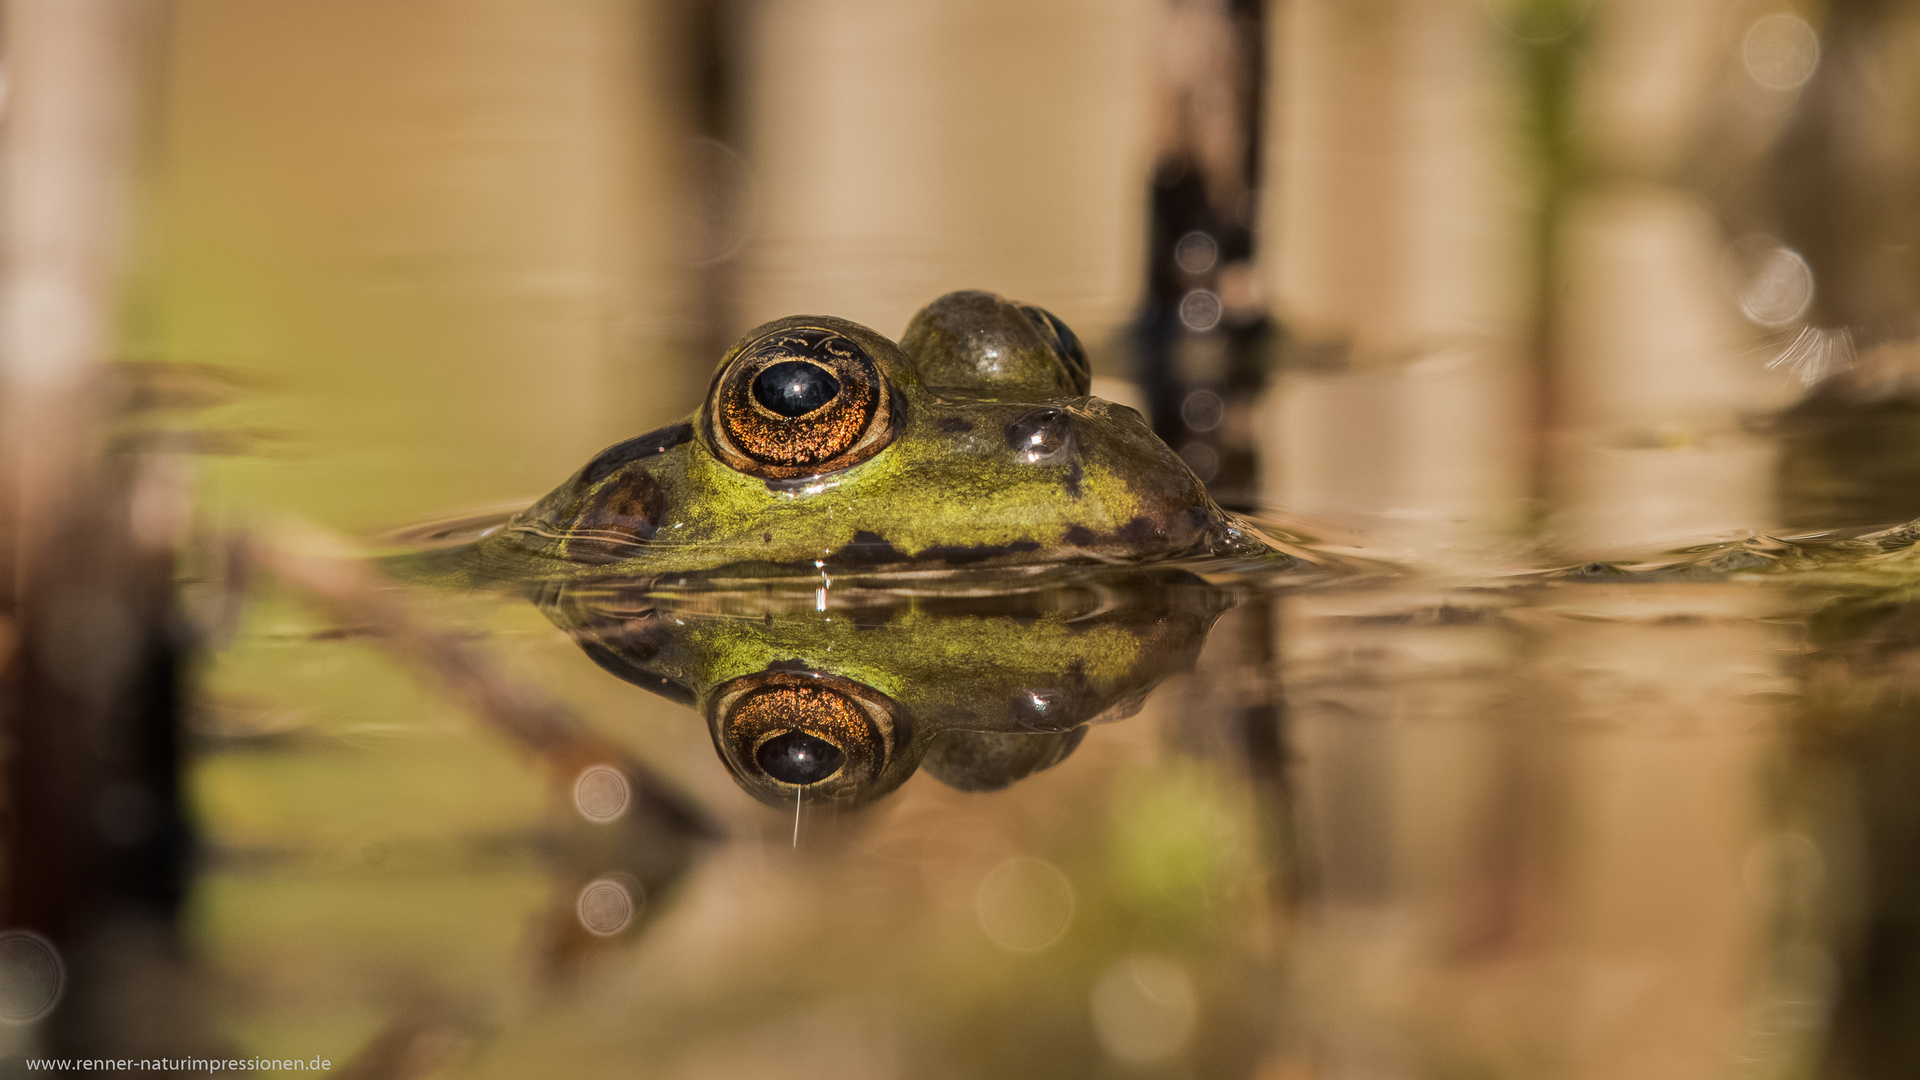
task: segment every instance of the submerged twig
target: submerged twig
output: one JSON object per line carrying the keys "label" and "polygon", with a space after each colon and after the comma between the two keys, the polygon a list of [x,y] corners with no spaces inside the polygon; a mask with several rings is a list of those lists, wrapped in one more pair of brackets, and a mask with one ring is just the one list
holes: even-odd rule
{"label": "submerged twig", "polygon": [[556,786],[571,784],[582,771],[597,764],[615,767],[628,778],[638,807],[688,838],[716,839],[723,829],[706,811],[663,776],[611,740],[590,729],[571,708],[528,681],[516,677],[485,648],[432,622],[391,582],[378,575],[367,563],[342,553],[346,545],[312,526],[283,525],[245,542],[246,557],[348,624],[376,629],[378,644],[489,728],[547,767]]}

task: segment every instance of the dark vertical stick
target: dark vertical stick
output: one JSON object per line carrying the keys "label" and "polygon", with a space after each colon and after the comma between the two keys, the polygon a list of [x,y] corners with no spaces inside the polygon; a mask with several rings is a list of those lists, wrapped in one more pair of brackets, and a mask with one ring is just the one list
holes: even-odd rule
{"label": "dark vertical stick", "polygon": [[1266,9],[1264,0],[1237,0],[1218,6],[1172,0],[1165,9],[1166,34],[1186,41],[1166,54],[1187,63],[1163,63],[1158,82],[1160,138],[1149,191],[1144,297],[1130,336],[1134,374],[1147,397],[1153,430],[1179,451],[1217,500],[1232,509],[1252,509],[1259,484],[1255,445],[1237,441],[1232,433],[1252,426],[1227,423],[1229,413],[1250,408],[1265,383],[1271,334],[1269,320],[1253,286],[1254,226],[1258,195]]}
{"label": "dark vertical stick", "polygon": [[737,285],[737,252],[743,240],[749,197],[749,179],[739,152],[741,136],[738,7],[732,0],[688,0],[683,27],[687,59],[686,85],[687,119],[694,138],[692,161],[692,207],[698,215],[699,234],[695,241],[696,293],[694,300],[698,329],[696,364],[704,371],[722,355],[736,334],[734,295]]}

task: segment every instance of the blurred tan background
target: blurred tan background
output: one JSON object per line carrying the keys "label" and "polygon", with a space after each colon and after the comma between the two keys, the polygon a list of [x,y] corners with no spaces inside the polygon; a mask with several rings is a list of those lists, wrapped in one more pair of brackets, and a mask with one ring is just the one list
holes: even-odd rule
{"label": "blurred tan background", "polygon": [[[8,57],[13,265],[81,278],[93,334],[67,338],[12,285],[6,376],[15,447],[56,366],[72,381],[116,358],[224,388],[190,419],[207,439],[147,446],[158,529],[134,546],[201,557],[187,534],[292,513],[362,538],[429,517],[524,505],[607,445],[695,408],[725,344],[757,322],[802,311],[841,314],[896,335],[915,308],[950,288],[987,287],[1054,309],[1089,343],[1101,392],[1139,406],[1222,500],[1326,539],[1444,573],[1386,588],[1261,597],[1224,619],[1197,678],[1173,681],[1140,718],[1098,730],[1072,764],[994,797],[926,785],[806,846],[730,785],[694,717],[605,675],[527,605],[466,596],[420,622],[496,646],[511,668],[713,808],[735,838],[691,870],[646,937],[559,989],[528,972],[541,918],[568,923],[572,882],[543,857],[575,821],[522,758],[382,649],[403,636],[266,587],[217,614],[177,715],[186,764],[168,757],[211,853],[182,915],[210,1045],[360,1053],[373,1076],[527,1075],[563,1058],[588,1075],[780,1076],[797,1045],[832,1076],[898,1076],[931,1059],[970,1074],[1313,1078],[1900,1075],[1859,943],[1904,940],[1860,881],[1903,899],[1910,774],[1901,771],[1908,631],[1714,584],[1456,589],[1448,574],[1618,557],[1765,530],[1859,529],[1920,514],[1920,12],[1885,0],[914,0],[170,0],[13,0],[8,40],[43,42],[49,11],[124,18],[127,115],[47,110],[46,68]],[[63,191],[29,152],[49,130],[97,138],[96,180],[67,243],[40,248],[29,195]],[[1011,946],[980,888],[1011,865],[1012,922],[1051,910],[1064,937]],[[150,573],[225,588],[216,559]],[[62,572],[85,585],[113,560],[88,550]],[[78,831],[100,832],[96,805],[73,796]],[[135,1037],[192,1042],[163,1018]]]}
{"label": "blurred tan background", "polygon": [[[1204,346],[1228,328],[1180,328],[1175,392],[1207,386],[1227,396],[1226,427],[1192,460],[1205,475],[1239,444],[1259,459],[1241,502],[1282,509],[1397,551],[1482,562],[1531,537],[1568,554],[1623,552],[1772,527],[1781,468],[1761,421],[1872,352],[1883,391],[1905,368],[1913,309],[1902,194],[1912,188],[1910,18],[1863,2],[1807,10],[1752,0],[1295,2],[1229,8],[1222,0],[884,5],[861,2],[302,4],[177,0],[167,22],[124,352],[258,375],[261,392],[231,423],[258,437],[259,454],[210,470],[213,497],[239,508],[287,507],[357,530],[537,494],[598,446],[680,415],[694,404],[724,343],[754,323],[800,311],[835,312],[896,334],[915,307],[953,287],[988,287],[1054,308],[1092,344],[1104,391],[1139,405],[1167,390],[1141,369],[1136,327],[1162,245],[1151,190],[1169,160],[1191,160],[1252,245],[1189,281],[1248,318],[1272,317],[1253,390],[1221,386]],[[1869,235],[1801,209],[1828,198],[1868,202]],[[1857,318],[1829,287],[1874,291]]]}
{"label": "blurred tan background", "polygon": [[[240,424],[262,432],[262,458],[215,469],[214,496],[239,508],[282,507],[356,529],[540,493],[602,445],[683,415],[695,405],[724,342],[758,322],[798,312],[838,313],[896,335],[914,310],[945,290],[982,285],[1047,304],[1098,343],[1125,322],[1138,292],[1151,5],[908,5],[765,3],[735,13],[729,106],[743,115],[733,146],[702,136],[688,101],[697,93],[684,8],[593,0],[553,4],[187,3],[175,5],[150,203],[156,208],[135,288],[127,350],[136,357],[205,363],[260,377],[263,392]],[[728,292],[710,334],[701,290],[718,281]]]}

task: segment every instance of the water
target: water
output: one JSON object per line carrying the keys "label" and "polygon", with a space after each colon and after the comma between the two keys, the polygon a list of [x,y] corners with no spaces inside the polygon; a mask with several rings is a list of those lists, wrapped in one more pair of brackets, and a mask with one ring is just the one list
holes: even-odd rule
{"label": "water", "polygon": [[[1233,564],[837,579],[819,604],[814,579],[582,582],[500,593],[387,592],[328,580],[326,556],[291,551],[208,676],[194,787],[211,852],[192,919],[214,985],[209,1017],[245,1044],[348,1058],[382,1036],[444,1052],[452,1075],[828,1076],[1412,1076],[1461,1069],[1492,1075],[1797,1076],[1846,1063],[1871,1076],[1903,1063],[1907,909],[1904,684],[1917,622],[1904,573],[1841,581],[1760,563],[1745,544],[1671,557],[1653,572],[1584,565],[1549,574],[1445,574],[1340,557],[1282,572]],[[840,747],[848,767],[805,801],[756,762],[754,733],[799,722]],[[1732,553],[1747,560],[1740,575],[1701,568]]]}
{"label": "water", "polygon": [[[1419,4],[1384,20],[1301,0],[1223,34],[1209,4],[770,2],[742,7],[605,4],[275,6],[176,0],[130,268],[122,351],[146,364],[123,440],[143,452],[132,531],[182,555],[179,624],[193,631],[182,768],[196,848],[177,920],[124,919],[51,961],[30,936],[0,954],[0,1018],[52,1022],[0,1029],[5,1049],[322,1059],[356,1077],[962,1078],[1905,1077],[1920,1074],[1920,957],[1908,685],[1920,647],[1910,535],[1874,533],[1920,514],[1908,212],[1913,166],[1910,14],[1839,4],[1828,21],[1751,7]],[[703,397],[720,350],[749,325],[807,310],[855,318],[890,336],[938,293],[987,286],[1055,310],[1088,342],[1098,394],[1155,411],[1181,456],[1306,560],[1292,569],[1224,561],[1042,572],[613,581],[491,572],[484,588],[393,584],[370,556],[461,542],[497,524],[614,443],[679,419]],[[147,846],[171,821],[150,791],[112,784],[74,813],[96,852]],[[111,652],[113,618],[74,614],[76,654]],[[1204,188],[1261,160],[1266,191]],[[1127,347],[1146,339],[1177,372],[1133,369]],[[1230,83],[1261,37],[1268,85]]]}

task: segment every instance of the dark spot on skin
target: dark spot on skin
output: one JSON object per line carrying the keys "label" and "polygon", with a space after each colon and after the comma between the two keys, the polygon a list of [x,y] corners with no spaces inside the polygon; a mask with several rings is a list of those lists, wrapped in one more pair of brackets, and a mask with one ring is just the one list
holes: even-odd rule
{"label": "dark spot on skin", "polygon": [[1073,752],[1089,732],[1085,724],[1066,732],[1028,733],[946,730],[932,739],[921,767],[949,786],[962,791],[977,792],[1001,790],[1020,779],[1058,764]]}
{"label": "dark spot on skin", "polygon": [[571,525],[573,531],[587,533],[601,532],[647,540],[653,538],[665,513],[665,493],[650,473],[643,469],[629,469],[592,493],[587,504]]}
{"label": "dark spot on skin", "polygon": [[996,558],[1039,551],[1042,547],[1038,542],[1022,540],[1000,545],[941,545],[931,546],[920,553],[916,559],[938,559],[954,566],[961,566]]}
{"label": "dark spot on skin", "polygon": [[903,561],[906,557],[885,538],[871,531],[861,530],[837,553],[836,561],[864,564]]}
{"label": "dark spot on skin", "polygon": [[898,562],[919,562],[942,561],[955,567],[1006,556],[1032,553],[1041,549],[1040,543],[1025,540],[999,545],[968,545],[932,546],[910,558],[896,548],[885,537],[862,529],[834,555],[833,562],[842,565],[870,565]]}
{"label": "dark spot on skin", "polygon": [[1083,469],[1079,457],[1075,455],[1069,466],[1068,474],[1065,480],[1065,487],[1070,497],[1077,499],[1081,496],[1082,492]]}
{"label": "dark spot on skin", "polygon": [[763,543],[771,543],[773,538],[771,532],[769,531],[763,533]]}
{"label": "dark spot on skin", "polygon": [[1204,505],[1193,505],[1166,515],[1140,514],[1114,530],[1102,533],[1077,524],[1069,527],[1062,538],[1066,544],[1094,551],[1122,555],[1149,545],[1156,555],[1177,555],[1211,550],[1228,536],[1225,524],[1215,519]]}
{"label": "dark spot on skin", "polygon": [[939,431],[950,434],[960,434],[970,432],[974,429],[972,423],[959,417],[943,417],[938,420],[936,426]]}
{"label": "dark spot on skin", "polygon": [[684,706],[694,706],[697,696],[692,688],[671,678],[651,671],[628,656],[626,646],[619,650],[597,642],[583,640],[579,642],[583,651],[593,662],[616,677]]}
{"label": "dark spot on skin", "polygon": [[1045,616],[1056,614],[1050,609],[1045,611],[1021,604],[1020,596],[990,595],[976,597],[960,596],[927,598],[925,610],[943,619],[966,618],[1005,618],[1024,628],[1032,626]]}
{"label": "dark spot on skin", "polygon": [[892,620],[894,612],[891,606],[879,606],[870,608],[860,608],[849,611],[846,616],[858,632],[883,628]]}
{"label": "dark spot on skin", "polygon": [[691,424],[681,423],[665,427],[617,444],[602,451],[583,469],[580,480],[583,485],[592,486],[627,464],[655,456],[690,441],[693,430]]}
{"label": "dark spot on skin", "polygon": [[1114,538],[1126,543],[1144,543],[1151,540],[1164,540],[1167,536],[1167,530],[1164,524],[1157,522],[1147,515],[1141,515],[1135,517],[1114,532]]}
{"label": "dark spot on skin", "polygon": [[575,622],[571,631],[577,639],[608,650],[630,666],[644,664],[659,655],[662,641],[672,638],[672,628],[656,614],[650,611],[636,617],[613,620],[584,617]]}

